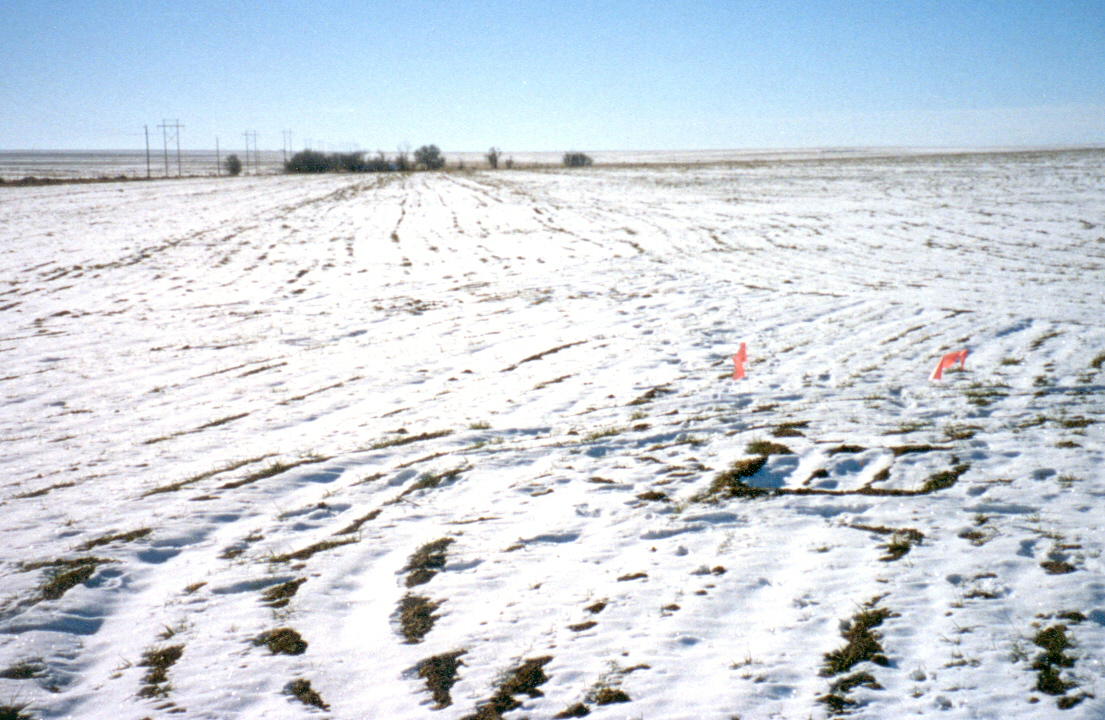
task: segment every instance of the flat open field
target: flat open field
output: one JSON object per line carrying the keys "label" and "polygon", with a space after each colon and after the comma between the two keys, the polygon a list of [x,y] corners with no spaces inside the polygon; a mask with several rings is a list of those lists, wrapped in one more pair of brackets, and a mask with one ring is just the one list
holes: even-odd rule
{"label": "flat open field", "polygon": [[[1097,718],[1105,714],[1105,535],[1100,531],[1105,483],[1105,151],[815,159],[719,164],[314,177],[274,176],[0,189],[0,705],[35,718],[557,718],[822,718],[844,710],[859,718]],[[942,355],[967,348],[966,365],[928,379]],[[745,380],[733,380],[733,355],[746,343]]]}

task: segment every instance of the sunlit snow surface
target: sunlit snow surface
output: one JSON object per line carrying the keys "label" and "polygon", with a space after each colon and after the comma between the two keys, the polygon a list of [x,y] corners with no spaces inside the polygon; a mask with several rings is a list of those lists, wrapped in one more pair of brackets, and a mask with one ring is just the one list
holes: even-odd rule
{"label": "sunlit snow surface", "polygon": [[[548,657],[547,680],[505,717],[548,718],[582,702],[594,718],[803,718],[829,715],[832,684],[866,670],[874,681],[836,692],[856,717],[1087,718],[1105,715],[1105,589],[1101,497],[1105,490],[1105,153],[1092,151],[698,165],[368,176],[270,177],[0,189],[0,701],[42,718],[460,718],[474,714],[523,660]],[[846,646],[841,627],[864,608],[891,611],[876,631],[886,664],[866,662],[830,677],[825,655]],[[747,482],[775,493],[752,499],[706,497],[713,479],[762,439],[787,446]],[[1065,696],[1039,691],[1037,632],[1065,625]],[[417,669],[423,659],[463,650],[449,705],[439,709]],[[433,628],[416,644],[400,635],[400,603],[408,593],[439,604]],[[407,588],[407,561],[423,544],[449,537],[445,566],[426,583]],[[302,655],[275,654],[253,640],[275,628],[294,628],[309,645]],[[942,354],[969,348],[966,370],[927,380]],[[93,568],[83,581],[51,598],[48,582],[69,567]],[[160,681],[141,662],[152,650],[182,648]],[[307,705],[285,691],[294,679],[308,680],[330,712]],[[285,607],[265,604],[266,590],[302,578]],[[746,381],[733,382],[731,356],[747,343]],[[620,689],[630,702],[598,705],[601,688]],[[915,492],[940,472],[954,481],[925,495]],[[889,560],[887,544],[906,538],[908,553]],[[44,565],[91,556],[97,564]]]}

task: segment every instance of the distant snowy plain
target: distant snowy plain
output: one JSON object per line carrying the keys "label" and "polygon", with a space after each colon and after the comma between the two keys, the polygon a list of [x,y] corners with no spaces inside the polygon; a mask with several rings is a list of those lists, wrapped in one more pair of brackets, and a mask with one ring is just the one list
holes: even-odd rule
{"label": "distant snowy plain", "polygon": [[[1093,718],[1105,716],[1105,535],[1100,531],[1105,485],[1105,152],[1084,151],[784,160],[743,163],[368,176],[254,177],[0,189],[0,704],[34,718],[555,718],[821,718],[843,710],[858,718]],[[941,355],[968,348],[966,369],[928,380]],[[733,381],[731,356],[747,343],[746,380]],[[751,459],[745,478],[721,473]]]}

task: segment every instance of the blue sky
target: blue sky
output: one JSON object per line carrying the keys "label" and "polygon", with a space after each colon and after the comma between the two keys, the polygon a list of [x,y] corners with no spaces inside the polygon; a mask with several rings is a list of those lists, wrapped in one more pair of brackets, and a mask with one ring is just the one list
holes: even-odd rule
{"label": "blue sky", "polygon": [[723,149],[864,146],[997,146],[1105,144],[1105,1],[986,0],[930,1],[769,0],[684,2],[580,0],[446,0],[203,1],[0,0],[0,150],[144,148],[144,125],[158,144],[162,119],[180,119],[184,149],[238,148],[245,130],[256,130],[261,149],[281,149],[284,129],[292,131],[294,145],[337,149],[354,143],[365,151],[434,143],[446,151],[481,151],[494,144],[510,151]]}

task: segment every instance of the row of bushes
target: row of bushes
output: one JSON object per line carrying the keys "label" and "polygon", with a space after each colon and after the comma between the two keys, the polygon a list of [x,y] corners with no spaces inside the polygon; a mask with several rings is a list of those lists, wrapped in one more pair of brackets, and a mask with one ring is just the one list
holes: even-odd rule
{"label": "row of bushes", "polygon": [[[400,150],[393,158],[389,158],[381,151],[375,156],[369,156],[365,153],[325,153],[304,149],[285,162],[284,168],[286,173],[374,172],[407,171],[421,167],[427,170],[437,170],[445,167],[445,159],[436,145],[425,145],[415,150],[412,159],[406,151]],[[574,152],[563,155],[563,164],[567,167],[586,167],[593,163],[593,159],[582,153]],[[494,169],[498,167],[501,151],[493,147],[485,156],[490,167]],[[240,161],[233,169],[229,164],[238,159],[232,155],[228,160],[228,171],[236,176],[241,169]],[[513,167],[513,160],[509,158],[504,162],[507,168]]]}

